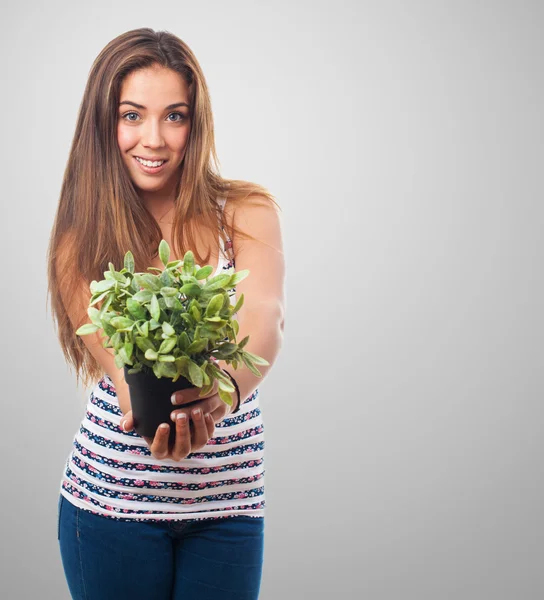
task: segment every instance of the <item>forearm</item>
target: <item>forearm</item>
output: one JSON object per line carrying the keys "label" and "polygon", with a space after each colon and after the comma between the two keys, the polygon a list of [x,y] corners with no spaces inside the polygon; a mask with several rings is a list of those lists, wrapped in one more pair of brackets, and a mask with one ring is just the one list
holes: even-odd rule
{"label": "forearm", "polygon": [[[271,364],[267,366],[255,365],[263,377],[257,377],[241,360],[237,370],[223,360],[218,361],[218,366],[229,372],[237,382],[240,392],[240,401],[242,402],[254,392],[266,376],[273,365],[280,350],[283,340],[283,332],[284,322],[281,310],[269,308],[257,308],[244,312],[243,319],[239,319],[239,331],[236,337],[238,342],[249,335],[249,340],[244,349],[265,359]],[[233,397],[236,401],[236,393]]]}
{"label": "forearm", "polygon": [[129,388],[127,383],[124,377],[124,372],[121,368],[121,370],[117,371],[114,376],[109,375],[111,380],[112,380],[116,393],[119,405],[123,415],[131,410],[131,405]]}

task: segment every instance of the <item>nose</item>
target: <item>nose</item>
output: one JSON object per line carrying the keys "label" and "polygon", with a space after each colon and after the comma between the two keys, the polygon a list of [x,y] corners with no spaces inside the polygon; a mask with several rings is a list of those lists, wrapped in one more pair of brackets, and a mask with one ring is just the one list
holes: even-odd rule
{"label": "nose", "polygon": [[159,148],[164,145],[164,141],[161,132],[160,125],[157,121],[152,119],[148,119],[141,131],[141,142],[144,147],[155,148]]}

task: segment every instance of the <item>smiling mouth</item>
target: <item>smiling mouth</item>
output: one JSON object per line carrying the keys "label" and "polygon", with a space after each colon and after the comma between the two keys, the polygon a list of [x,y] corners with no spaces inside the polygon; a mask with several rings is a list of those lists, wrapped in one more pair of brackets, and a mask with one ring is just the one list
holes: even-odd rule
{"label": "smiling mouth", "polygon": [[160,164],[156,166],[149,166],[145,164],[134,156],[133,157],[138,166],[139,171],[149,175],[153,175],[162,173],[165,168],[168,161],[165,161]]}
{"label": "smiling mouth", "polygon": [[140,162],[142,161],[151,162],[159,162],[162,164],[163,164],[169,160],[167,159],[158,159],[160,158],[152,159],[146,159],[138,156],[134,156],[134,158]]}

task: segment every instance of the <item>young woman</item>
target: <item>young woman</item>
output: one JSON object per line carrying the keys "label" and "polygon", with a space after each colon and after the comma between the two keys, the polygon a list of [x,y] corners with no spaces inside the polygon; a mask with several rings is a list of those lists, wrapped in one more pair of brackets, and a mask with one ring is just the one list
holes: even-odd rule
{"label": "young woman", "polygon": [[[259,184],[222,178],[212,164],[217,164],[210,98],[202,70],[188,46],[173,34],[142,28],[119,35],[100,52],[90,71],[65,172],[48,254],[49,291],[63,354],[87,386],[94,386],[62,474],[58,511],[58,537],[63,567],[72,597],[85,600],[258,599],[264,555],[264,438],[258,386],[273,365],[281,347],[284,323],[284,262],[278,206],[272,195]],[[236,316],[240,326],[237,338],[251,337],[246,349],[266,359],[271,366],[261,367],[259,379],[247,367],[235,369],[220,360],[218,364],[236,380],[241,399],[231,408],[220,399],[216,387],[204,398],[197,400],[199,389],[184,390],[172,412],[172,422],[158,428],[154,438],[142,438],[134,431],[127,384],[101,334],[76,336],[75,331],[89,320],[90,281],[102,279],[110,261],[120,269],[126,250],[133,251],[136,271],[145,272],[149,266],[163,268],[157,253],[161,238],[169,243],[172,261],[192,250],[199,265],[213,264],[216,273],[230,267],[251,272],[236,288],[236,295],[244,294],[244,304]],[[176,427],[175,447],[168,449],[168,428]]]}

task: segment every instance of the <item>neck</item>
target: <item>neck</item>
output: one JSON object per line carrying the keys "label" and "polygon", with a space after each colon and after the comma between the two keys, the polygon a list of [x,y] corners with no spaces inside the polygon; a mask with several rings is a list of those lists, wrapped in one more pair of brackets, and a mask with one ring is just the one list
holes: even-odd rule
{"label": "neck", "polygon": [[171,213],[175,205],[175,200],[176,196],[173,190],[169,189],[167,190],[163,188],[157,192],[153,192],[145,191],[141,192],[141,197],[147,209],[153,216],[157,222],[161,221]]}

